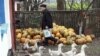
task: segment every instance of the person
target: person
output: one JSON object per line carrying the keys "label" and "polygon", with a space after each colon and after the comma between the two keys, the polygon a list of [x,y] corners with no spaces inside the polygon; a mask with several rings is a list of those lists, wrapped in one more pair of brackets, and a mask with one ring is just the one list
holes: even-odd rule
{"label": "person", "polygon": [[48,7],[44,4],[41,4],[39,8],[40,10],[40,12],[41,10],[43,15],[42,18],[41,26],[44,33],[45,36],[46,34],[45,33],[46,28],[48,30],[50,36],[51,33],[51,36],[46,37],[46,35],[45,38],[45,39],[43,43],[45,44],[43,45],[48,45],[48,40],[50,40],[54,41],[55,44],[57,41],[53,36],[52,38],[52,35],[51,31],[53,27],[53,20],[51,15],[47,8]]}

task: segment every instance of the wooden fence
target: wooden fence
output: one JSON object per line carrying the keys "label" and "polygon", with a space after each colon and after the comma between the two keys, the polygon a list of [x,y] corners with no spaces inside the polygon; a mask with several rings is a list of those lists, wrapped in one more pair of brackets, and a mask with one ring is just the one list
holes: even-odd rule
{"label": "wooden fence", "polygon": [[[53,19],[54,22],[60,25],[63,25],[67,27],[67,28],[71,27],[75,29],[77,33],[79,30],[78,31],[80,22],[83,22],[83,29],[84,31],[87,30],[86,32],[90,32],[91,30],[91,33],[96,34],[94,35],[99,36],[100,34],[100,29],[99,31],[100,27],[100,16],[98,16],[98,13],[100,12],[96,11],[89,11],[85,13],[84,14],[85,10],[84,12],[82,11],[50,11],[51,15],[52,15]],[[40,27],[41,17],[42,16],[40,12],[38,11],[34,11],[30,12],[15,12],[14,15],[15,15],[14,18],[16,20],[16,24],[14,24],[18,27],[23,28],[31,27],[35,27],[39,28]]]}

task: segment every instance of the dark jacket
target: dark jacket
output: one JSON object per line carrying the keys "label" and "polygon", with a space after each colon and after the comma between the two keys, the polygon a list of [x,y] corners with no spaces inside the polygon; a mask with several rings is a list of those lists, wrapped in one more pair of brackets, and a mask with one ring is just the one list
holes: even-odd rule
{"label": "dark jacket", "polygon": [[43,30],[44,29],[45,29],[46,26],[48,26],[48,28],[53,28],[52,22],[53,23],[52,17],[50,13],[46,8],[42,13],[43,13],[42,21],[41,25]]}

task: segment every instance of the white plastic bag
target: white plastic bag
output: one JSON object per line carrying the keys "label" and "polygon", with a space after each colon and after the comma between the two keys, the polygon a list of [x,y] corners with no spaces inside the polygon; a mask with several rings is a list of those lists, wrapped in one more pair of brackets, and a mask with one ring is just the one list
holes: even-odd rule
{"label": "white plastic bag", "polygon": [[46,38],[53,36],[52,35],[51,31],[49,30],[51,29],[44,29],[43,31],[45,39]]}

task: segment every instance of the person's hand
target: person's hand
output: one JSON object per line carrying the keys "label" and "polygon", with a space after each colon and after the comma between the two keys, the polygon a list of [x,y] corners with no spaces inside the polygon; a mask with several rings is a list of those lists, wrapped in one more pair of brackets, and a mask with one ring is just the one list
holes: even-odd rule
{"label": "person's hand", "polygon": [[48,26],[44,27],[47,29],[48,29]]}

